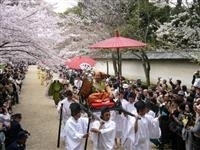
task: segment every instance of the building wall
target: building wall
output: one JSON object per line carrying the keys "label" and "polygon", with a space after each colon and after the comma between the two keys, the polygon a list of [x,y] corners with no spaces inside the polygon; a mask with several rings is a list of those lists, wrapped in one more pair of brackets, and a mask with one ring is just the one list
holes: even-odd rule
{"label": "building wall", "polygon": [[[156,82],[158,77],[161,77],[168,80],[171,76],[172,77],[172,81],[174,81],[178,79],[182,80],[182,83],[188,86],[192,86],[191,85],[192,76],[195,71],[200,69],[200,66],[192,63],[187,60],[151,60],[151,69],[150,74],[151,82],[154,83]],[[145,81],[145,76],[144,72],[143,67],[140,61],[136,60],[123,60],[122,65],[122,75],[130,79],[141,79]],[[94,69],[98,71],[101,71],[107,73],[107,62],[104,60],[98,60],[96,65]],[[112,75],[114,74],[113,66],[111,61],[109,61],[108,64],[109,71],[108,73]]]}

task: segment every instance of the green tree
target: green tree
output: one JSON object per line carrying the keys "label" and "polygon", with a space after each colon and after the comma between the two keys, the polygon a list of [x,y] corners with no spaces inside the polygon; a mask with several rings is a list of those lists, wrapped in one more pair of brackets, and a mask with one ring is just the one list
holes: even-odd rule
{"label": "green tree", "polygon": [[[129,37],[141,40],[146,42],[153,46],[154,45],[155,45],[155,37],[154,33],[156,29],[157,31],[158,26],[158,22],[168,19],[166,18],[167,14],[168,16],[167,12],[169,12],[168,7],[162,8],[164,9],[159,10],[152,4],[147,0],[139,0],[128,7],[129,10],[126,17],[126,22],[121,28],[123,34]],[[136,55],[138,59],[142,62],[146,79],[146,83],[149,87],[150,83],[150,63],[147,55],[146,54],[145,50],[141,49],[139,54],[132,51],[134,55]],[[163,10],[162,14],[166,14],[166,15],[160,15],[158,19],[155,17],[157,13],[161,12]],[[147,47],[146,50],[150,50],[150,47]]]}

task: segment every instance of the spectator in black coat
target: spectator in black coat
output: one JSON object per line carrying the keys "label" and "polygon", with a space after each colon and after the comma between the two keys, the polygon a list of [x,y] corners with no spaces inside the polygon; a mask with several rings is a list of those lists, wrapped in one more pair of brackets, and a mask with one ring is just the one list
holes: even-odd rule
{"label": "spectator in black coat", "polygon": [[22,118],[22,117],[21,113],[17,113],[13,115],[12,118],[11,125],[9,129],[8,131],[7,129],[6,136],[6,146],[7,146],[9,145],[17,139],[18,133],[20,133],[22,131],[28,134],[29,134],[27,131],[22,128],[20,122]]}
{"label": "spectator in black coat", "polygon": [[27,133],[24,131],[20,131],[17,135],[16,140],[9,145],[6,149],[7,150],[25,150],[26,148],[26,141],[28,137]]}

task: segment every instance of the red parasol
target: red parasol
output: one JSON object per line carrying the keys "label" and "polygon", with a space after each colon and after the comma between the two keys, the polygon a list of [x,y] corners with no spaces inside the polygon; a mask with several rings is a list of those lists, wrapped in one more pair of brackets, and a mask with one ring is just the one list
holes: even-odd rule
{"label": "red parasol", "polygon": [[114,37],[101,41],[98,43],[91,45],[90,48],[96,48],[94,49],[99,48],[105,49],[120,48],[135,48],[142,47],[146,46],[146,44],[142,42],[138,41],[128,38],[122,37],[117,34],[119,36]]}
{"label": "red parasol", "polygon": [[145,47],[146,45],[145,43],[135,40],[128,38],[127,38],[120,36],[119,35],[118,31],[116,31],[116,36],[99,42],[90,46],[90,48],[97,49],[114,49],[114,47],[117,51],[118,57],[118,68],[120,67],[119,58],[119,50],[123,48],[134,48]]}
{"label": "red parasol", "polygon": [[65,63],[69,68],[74,69],[88,70],[90,69],[95,65],[96,61],[93,59],[89,57],[85,56],[77,56],[75,57],[74,57],[69,60]]}

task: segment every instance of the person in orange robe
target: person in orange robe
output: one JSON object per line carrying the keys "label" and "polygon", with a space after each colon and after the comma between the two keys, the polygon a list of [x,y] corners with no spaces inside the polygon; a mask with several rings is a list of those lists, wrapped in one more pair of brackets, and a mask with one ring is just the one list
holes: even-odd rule
{"label": "person in orange robe", "polygon": [[89,95],[88,100],[89,103],[98,102],[96,103],[101,102],[103,102],[110,101],[111,97],[112,97],[111,92],[112,94],[111,89],[108,85],[107,86],[103,80],[103,73],[99,72],[96,72],[93,78],[94,80],[92,89],[93,93]]}

